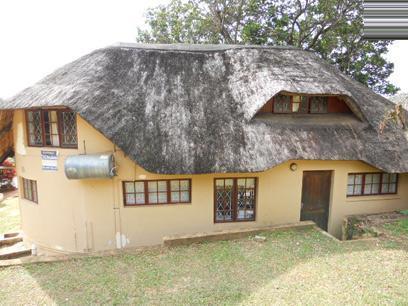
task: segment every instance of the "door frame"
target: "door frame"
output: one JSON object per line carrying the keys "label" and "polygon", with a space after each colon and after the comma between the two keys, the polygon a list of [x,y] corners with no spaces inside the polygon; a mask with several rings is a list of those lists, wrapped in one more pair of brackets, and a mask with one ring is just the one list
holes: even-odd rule
{"label": "door frame", "polygon": [[314,170],[303,170],[302,173],[302,182],[300,192],[300,200],[299,219],[300,222],[302,210],[301,202],[302,204],[303,184],[303,177],[305,172],[330,172],[330,182],[329,199],[327,217],[327,232],[331,233],[330,232],[331,228],[332,213],[333,197],[333,193],[335,175],[335,171],[332,169],[318,169]]}

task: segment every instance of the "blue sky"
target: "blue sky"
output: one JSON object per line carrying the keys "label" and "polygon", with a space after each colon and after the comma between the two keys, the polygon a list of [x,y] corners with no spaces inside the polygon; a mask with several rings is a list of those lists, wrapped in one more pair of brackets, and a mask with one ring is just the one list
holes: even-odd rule
{"label": "blue sky", "polygon": [[[146,9],[169,1],[163,0],[137,1],[133,0],[34,0],[5,0],[0,2],[0,97],[7,98],[39,80],[57,68],[95,49],[119,42],[134,42],[137,33],[136,29],[143,24],[143,15]],[[391,80],[408,93],[408,41],[399,41],[392,47],[389,57],[395,64],[395,72]]]}

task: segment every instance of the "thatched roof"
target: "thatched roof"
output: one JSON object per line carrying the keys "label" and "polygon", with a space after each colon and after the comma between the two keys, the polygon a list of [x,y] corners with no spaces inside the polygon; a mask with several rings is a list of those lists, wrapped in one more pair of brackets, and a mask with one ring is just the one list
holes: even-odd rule
{"label": "thatched roof", "polygon": [[402,93],[397,95],[396,95],[390,98],[391,101],[397,104],[401,104],[404,109],[408,110],[408,93]]}
{"label": "thatched roof", "polygon": [[[227,172],[252,172],[266,170],[290,159],[335,160],[361,160],[389,172],[408,172],[408,147],[407,138],[403,131],[390,128],[382,135],[378,135],[378,126],[384,114],[393,104],[357,82],[350,79],[312,53],[290,48],[239,46],[122,45],[97,50],[59,69],[33,86],[24,90],[6,103],[3,108],[25,108],[37,106],[66,106],[74,110],[125,152],[131,158],[148,171],[168,174]],[[340,95],[346,99],[349,106],[360,120],[324,124],[318,115],[314,117],[320,124],[302,124],[302,120],[275,121],[276,116],[269,119],[254,117],[258,110],[273,96],[282,91],[315,94]]]}

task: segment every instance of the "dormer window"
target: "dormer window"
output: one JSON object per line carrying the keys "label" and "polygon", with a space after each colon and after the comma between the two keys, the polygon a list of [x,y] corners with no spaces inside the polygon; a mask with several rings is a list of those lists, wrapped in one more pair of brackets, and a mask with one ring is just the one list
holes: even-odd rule
{"label": "dormer window", "polygon": [[327,97],[312,97],[297,95],[291,95],[293,96],[285,95],[277,95],[273,100],[273,113],[328,113],[328,101]]}
{"label": "dormer window", "polygon": [[328,98],[326,97],[310,97],[309,102],[310,106],[309,107],[309,112],[312,113],[328,113]]}
{"label": "dormer window", "polygon": [[274,101],[273,108],[275,113],[287,113],[292,112],[291,107],[291,100],[289,96],[279,96],[274,99]]}
{"label": "dormer window", "polygon": [[295,96],[279,95],[274,98],[273,105],[273,112],[276,113],[307,113],[308,111],[308,101],[307,97],[297,95]]}
{"label": "dormer window", "polygon": [[351,111],[345,102],[337,96],[323,96],[301,95],[278,94],[265,104],[258,113],[290,114],[316,114],[339,113],[351,113]]}
{"label": "dormer window", "polygon": [[302,96],[296,95],[297,96],[292,96],[292,112],[305,113],[309,112],[308,111],[308,99],[306,96]]}

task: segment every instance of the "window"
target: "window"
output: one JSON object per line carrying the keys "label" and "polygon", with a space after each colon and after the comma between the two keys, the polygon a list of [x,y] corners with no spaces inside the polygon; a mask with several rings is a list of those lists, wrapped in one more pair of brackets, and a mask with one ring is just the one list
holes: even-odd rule
{"label": "window", "polygon": [[378,173],[357,173],[355,174],[348,174],[348,181],[347,196],[375,195],[386,194],[397,194],[398,174]]}
{"label": "window", "polygon": [[296,95],[297,96],[292,96],[292,107],[291,111],[294,113],[307,113],[308,111],[308,98],[309,97]]}
{"label": "window", "polygon": [[59,146],[59,137],[58,128],[57,111],[43,111],[43,121],[45,140],[45,146],[52,146],[56,147]]}
{"label": "window", "polygon": [[280,96],[276,96],[274,100],[274,112],[277,113],[290,113],[291,111],[291,98],[290,96],[278,95]]}
{"label": "window", "polygon": [[77,147],[77,136],[76,119],[76,115],[74,112],[68,111],[60,111],[61,127],[61,140],[62,146],[67,147]]}
{"label": "window", "polygon": [[396,174],[389,174],[383,173],[381,183],[381,193],[384,194],[393,194],[397,193],[397,189],[398,175]]}
{"label": "window", "polygon": [[33,146],[39,146],[43,144],[42,124],[41,121],[41,111],[28,111],[27,114],[28,136],[28,143]]}
{"label": "window", "polygon": [[22,178],[23,192],[23,198],[33,202],[38,203],[37,183],[35,180],[33,180]]}
{"label": "window", "polygon": [[256,178],[223,178],[221,179],[215,179],[215,189],[214,194],[215,200],[215,211],[214,222],[220,222],[245,221],[254,221],[255,219],[256,184]]}
{"label": "window", "polygon": [[328,101],[327,97],[310,97],[310,113],[328,113]]}
{"label": "window", "polygon": [[27,124],[28,144],[32,146],[68,147],[77,148],[77,137],[76,116],[74,112],[63,110],[27,110],[26,113]]}
{"label": "window", "polygon": [[328,97],[314,96],[290,95],[278,95],[274,97],[273,104],[273,113],[324,113],[328,113]]}
{"label": "window", "polygon": [[127,181],[123,182],[124,202],[124,206],[150,205],[163,204],[191,203],[191,179],[176,179],[174,180],[160,180],[138,181]]}

